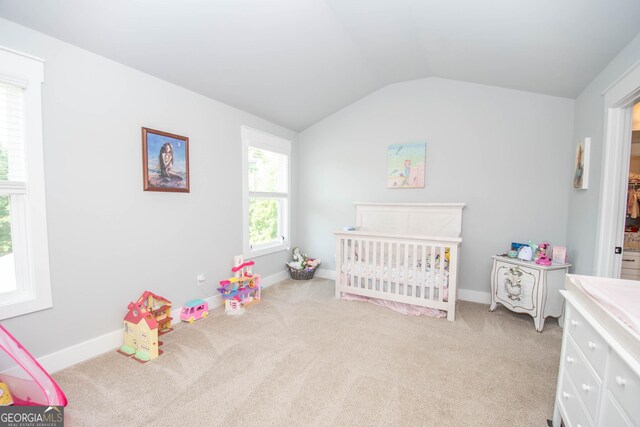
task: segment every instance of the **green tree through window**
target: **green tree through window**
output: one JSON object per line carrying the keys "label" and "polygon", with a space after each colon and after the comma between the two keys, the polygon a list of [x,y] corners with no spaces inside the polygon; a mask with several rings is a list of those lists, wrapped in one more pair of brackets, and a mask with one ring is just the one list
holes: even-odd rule
{"label": "green tree through window", "polygon": [[249,240],[251,245],[275,241],[278,237],[278,201],[271,199],[263,199],[251,198],[249,204]]}
{"label": "green tree through window", "polygon": [[[249,242],[251,246],[279,241],[280,237],[279,211],[282,207],[282,199],[272,197],[274,193],[287,193],[286,175],[287,169],[287,157],[282,154],[255,147],[249,147],[248,153],[249,205]],[[259,196],[253,192],[264,193]]]}
{"label": "green tree through window", "polygon": [[[9,206],[9,196],[0,196],[0,257],[1,257],[12,252],[11,230]],[[8,180],[8,162],[6,150],[0,144],[0,180]]]}

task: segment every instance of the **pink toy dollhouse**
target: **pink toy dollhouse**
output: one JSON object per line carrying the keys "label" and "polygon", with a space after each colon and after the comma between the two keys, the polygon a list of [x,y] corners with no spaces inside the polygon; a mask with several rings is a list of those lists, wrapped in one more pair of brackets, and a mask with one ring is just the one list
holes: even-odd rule
{"label": "pink toy dollhouse", "polygon": [[155,294],[149,291],[145,291],[139,298],[137,301],[138,304],[143,304],[152,315],[158,324],[158,335],[160,336],[173,330],[171,324],[173,319],[171,316],[171,301],[165,298]]}
{"label": "pink toy dollhouse", "polygon": [[158,339],[159,331],[159,325],[152,314],[145,305],[139,302],[131,302],[128,306],[128,311],[124,319],[124,343],[117,352],[129,357],[131,356],[138,361],[144,363],[154,359],[163,353],[159,348],[162,344]]}
{"label": "pink toy dollhouse", "polygon": [[234,256],[234,266],[232,270],[234,277],[221,281],[218,290],[225,301],[225,310],[228,315],[239,315],[243,314],[247,306],[260,301],[261,295],[260,275],[252,273],[253,261],[249,261],[245,262],[243,256]]}

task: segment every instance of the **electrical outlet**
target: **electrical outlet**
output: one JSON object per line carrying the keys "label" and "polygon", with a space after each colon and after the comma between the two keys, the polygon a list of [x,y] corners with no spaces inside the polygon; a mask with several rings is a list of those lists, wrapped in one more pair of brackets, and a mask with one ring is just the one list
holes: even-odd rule
{"label": "electrical outlet", "polygon": [[197,286],[203,286],[206,279],[204,275],[205,274],[198,274],[196,277]]}

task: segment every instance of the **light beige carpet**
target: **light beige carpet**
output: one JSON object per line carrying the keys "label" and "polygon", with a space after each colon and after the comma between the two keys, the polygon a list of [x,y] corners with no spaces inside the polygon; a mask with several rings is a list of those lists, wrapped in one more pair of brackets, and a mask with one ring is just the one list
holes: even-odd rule
{"label": "light beige carpet", "polygon": [[489,314],[487,306],[460,301],[456,320],[406,317],[384,308],[365,303],[335,300],[332,281],[318,279],[311,281],[284,281],[264,291],[262,303],[249,307],[243,317],[226,316],[221,308],[214,310],[211,316],[192,325],[178,325],[175,331],[163,336],[165,353],[151,363],[143,364],[111,352],[53,375],[70,399],[64,415],[68,426],[198,426],[209,425],[298,426],[545,426],[552,413],[562,333],[555,319],[548,319],[543,333],[536,333],[531,316],[514,314],[501,307]]}

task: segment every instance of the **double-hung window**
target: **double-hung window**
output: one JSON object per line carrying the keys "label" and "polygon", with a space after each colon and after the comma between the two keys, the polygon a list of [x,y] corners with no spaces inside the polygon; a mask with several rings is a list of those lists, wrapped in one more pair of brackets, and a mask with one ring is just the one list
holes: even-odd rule
{"label": "double-hung window", "polygon": [[42,132],[41,87],[43,80],[43,64],[41,60],[6,49],[0,48],[0,320],[51,307],[52,303],[49,273],[49,266],[45,203]]}
{"label": "double-hung window", "polygon": [[290,165],[291,141],[243,126],[242,128],[244,207],[244,252],[246,257],[253,257],[267,254],[286,249],[289,243],[290,213]]}

